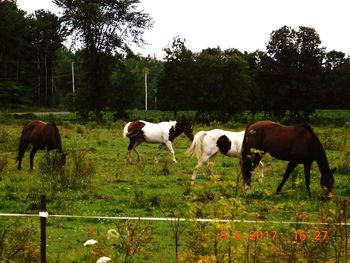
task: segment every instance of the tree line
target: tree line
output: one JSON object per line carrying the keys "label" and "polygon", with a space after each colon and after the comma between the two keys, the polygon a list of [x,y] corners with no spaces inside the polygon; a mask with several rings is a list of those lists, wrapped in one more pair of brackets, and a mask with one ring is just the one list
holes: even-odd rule
{"label": "tree line", "polygon": [[[320,36],[313,28],[301,26],[296,29],[285,26],[271,32],[265,51],[258,50],[252,53],[242,52],[234,48],[223,50],[219,47],[209,47],[199,52],[194,52],[186,47],[186,41],[176,36],[170,46],[164,48],[165,55],[163,61],[151,56],[145,57],[132,53],[131,44],[144,45],[142,34],[153,26],[153,20],[149,15],[138,9],[139,0],[72,1],[66,0],[52,0],[62,11],[62,17],[40,9],[29,15],[22,11],[12,1],[0,0],[0,104],[2,108],[30,105],[53,107],[62,106],[78,112],[85,118],[93,117],[101,121],[103,111],[114,111],[116,118],[127,117],[126,110],[144,107],[145,91],[145,79],[147,75],[148,99],[148,109],[170,110],[176,113],[183,110],[194,110],[198,119],[213,119],[226,121],[247,111],[254,114],[262,111],[275,119],[279,119],[287,115],[294,120],[304,120],[317,109],[330,108],[349,109],[350,96],[350,58],[340,51],[327,51],[321,44]],[[72,62],[74,62],[74,84],[77,92],[72,93]],[[71,49],[65,46],[67,39],[71,42]]]}

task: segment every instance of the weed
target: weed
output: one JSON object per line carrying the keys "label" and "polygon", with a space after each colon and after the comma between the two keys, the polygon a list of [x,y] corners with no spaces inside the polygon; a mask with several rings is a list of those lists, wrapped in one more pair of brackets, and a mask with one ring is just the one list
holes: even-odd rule
{"label": "weed", "polygon": [[0,161],[0,181],[1,181],[3,176],[5,175],[7,171],[7,167],[9,162],[9,160],[8,156],[5,156],[1,158]]}
{"label": "weed", "polygon": [[49,184],[52,195],[59,191],[63,191],[68,188],[72,188],[75,189],[86,185],[92,180],[92,176],[95,172],[95,165],[87,155],[85,151],[76,150],[72,150],[68,156],[69,157],[64,167],[60,161],[60,154],[56,151],[49,151],[44,154],[43,158],[39,161],[40,180],[43,185]]}
{"label": "weed", "polygon": [[37,226],[35,226],[29,222],[22,222],[16,221],[8,225],[1,229],[0,230],[0,262],[39,262],[40,252],[37,244],[39,243],[37,232]]}
{"label": "weed", "polygon": [[116,229],[108,230],[109,237],[113,243],[116,253],[116,257],[119,259],[118,262],[123,262],[125,263],[132,262],[132,259],[138,254],[145,253],[147,245],[152,239],[152,227],[148,224],[144,224],[140,221],[133,222],[129,221],[119,222]]}

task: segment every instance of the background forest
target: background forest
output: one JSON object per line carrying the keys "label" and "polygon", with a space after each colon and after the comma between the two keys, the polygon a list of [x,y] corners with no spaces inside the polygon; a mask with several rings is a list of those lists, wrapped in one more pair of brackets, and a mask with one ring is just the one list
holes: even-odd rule
{"label": "background forest", "polygon": [[249,111],[253,113],[264,112],[269,118],[280,119],[286,116],[293,121],[305,120],[317,109],[349,109],[350,93],[350,59],[344,52],[333,50],[327,52],[316,29],[302,26],[296,29],[289,26],[284,26],[271,32],[269,41],[266,45],[266,50],[260,50],[250,53],[232,48],[223,50],[219,47],[209,47],[199,52],[193,52],[186,47],[186,41],[177,35],[164,50],[164,58],[144,57],[131,51],[129,44],[143,45],[142,33],[152,27],[152,17],[137,10],[138,1],[129,1],[123,2],[112,0],[94,3],[86,3],[78,1],[55,0],[56,5],[63,10],[63,17],[58,17],[49,11],[39,10],[32,14],[27,14],[10,1],[1,0],[0,8],[0,107],[7,110],[31,106],[77,111],[83,118],[91,118],[101,121],[103,117],[102,112],[107,111],[115,112],[114,118],[126,118],[128,109],[143,109],[145,105],[145,80],[147,76],[147,109],[171,110],[175,113],[184,110],[196,110],[196,119],[203,121],[219,120],[226,121],[241,116],[242,112]]}

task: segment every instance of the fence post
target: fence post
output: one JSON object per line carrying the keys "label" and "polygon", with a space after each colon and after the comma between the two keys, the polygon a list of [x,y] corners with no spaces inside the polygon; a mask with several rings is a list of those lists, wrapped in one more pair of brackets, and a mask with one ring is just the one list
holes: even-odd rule
{"label": "fence post", "polygon": [[40,217],[41,233],[41,263],[46,263],[46,219],[48,215],[46,209],[46,195],[44,194],[42,195],[41,196],[41,212],[39,213]]}

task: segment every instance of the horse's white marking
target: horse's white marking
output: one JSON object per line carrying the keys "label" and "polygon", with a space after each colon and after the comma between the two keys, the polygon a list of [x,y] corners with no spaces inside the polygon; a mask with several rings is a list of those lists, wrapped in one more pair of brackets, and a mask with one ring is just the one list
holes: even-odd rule
{"label": "horse's white marking", "polygon": [[[172,146],[172,142],[169,139],[169,132],[172,127],[175,129],[176,121],[166,121],[158,123],[153,123],[141,120],[138,120],[146,125],[141,129],[144,134],[145,139],[147,143],[157,144],[161,144],[160,149],[158,153],[158,155],[160,154],[162,150],[164,145],[168,148],[171,153],[173,157],[173,162],[177,162],[175,155],[175,153]],[[128,126],[132,123],[130,122],[125,125],[125,126],[123,130],[123,135],[125,138],[128,134]],[[139,160],[139,155],[135,148],[136,148],[137,144],[133,149],[137,154]],[[129,161],[130,159],[130,154],[131,150],[129,150],[128,155]]]}
{"label": "horse's white marking", "polygon": [[[214,129],[209,131],[201,131],[196,134],[192,143],[190,147],[187,152],[191,155],[195,154],[198,161],[192,175],[192,184],[193,184],[197,175],[197,171],[203,164],[214,161],[217,153],[220,151],[217,145],[217,142],[220,137],[224,135],[231,141],[231,147],[226,155],[230,157],[241,158],[242,145],[245,131],[235,132],[227,131],[219,129]],[[264,178],[263,165],[264,163],[260,162],[261,172],[259,178]]]}

